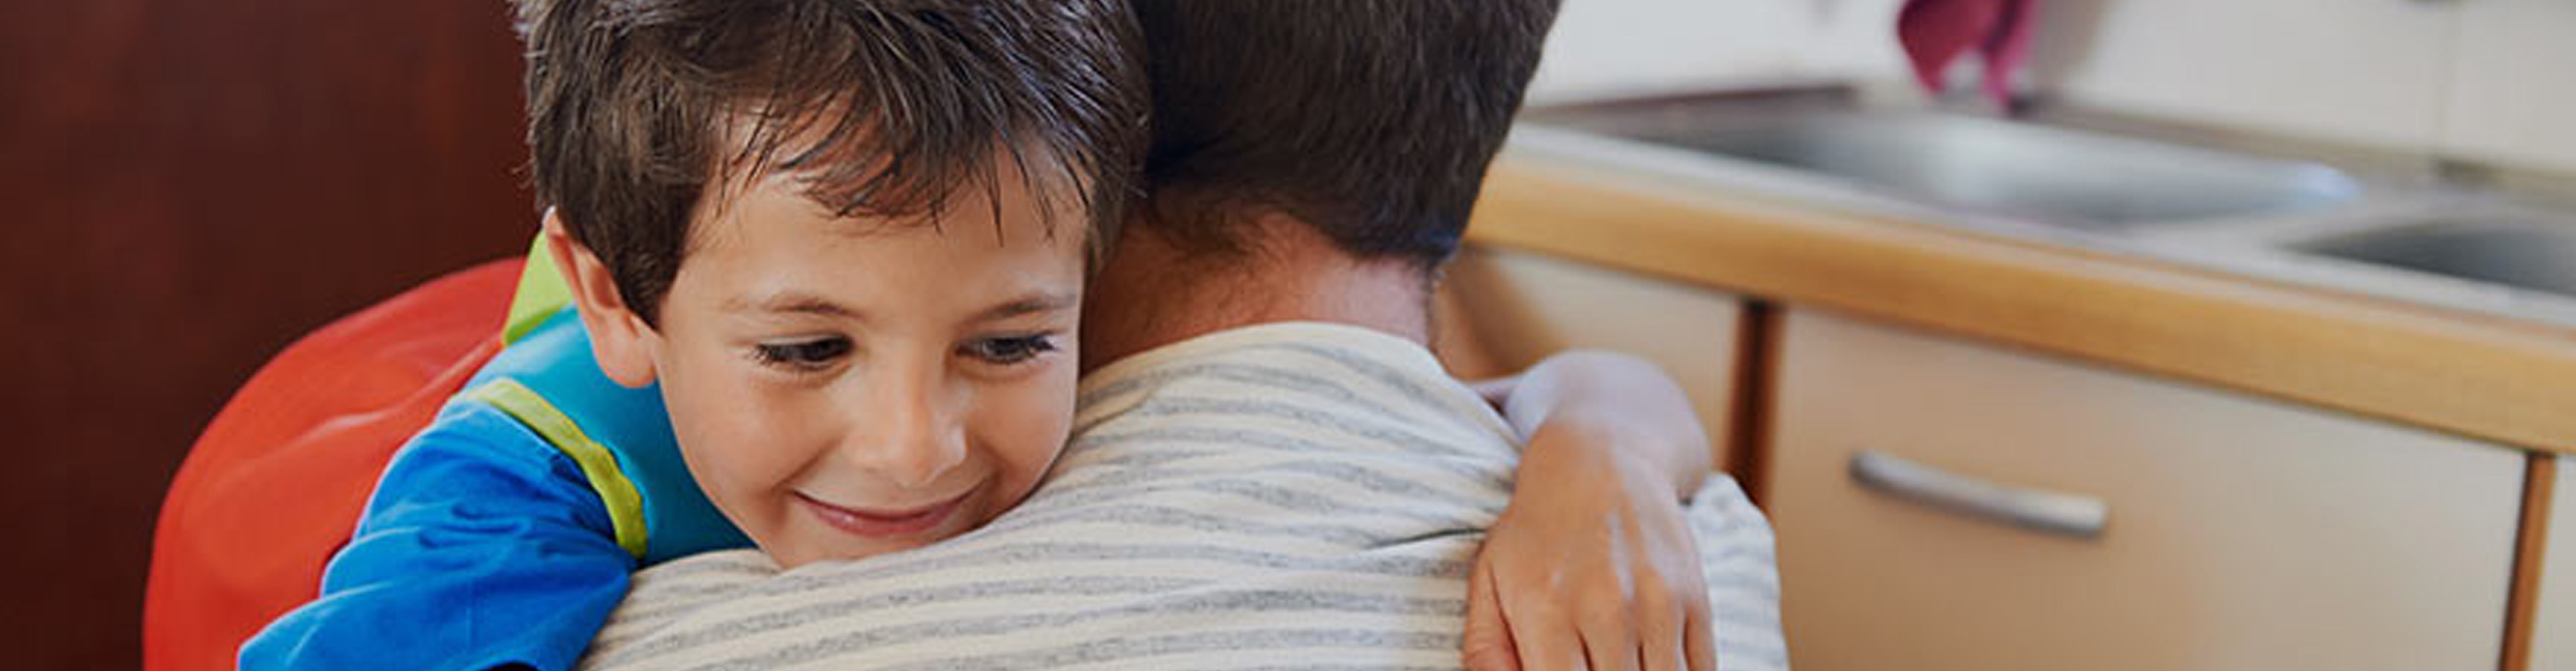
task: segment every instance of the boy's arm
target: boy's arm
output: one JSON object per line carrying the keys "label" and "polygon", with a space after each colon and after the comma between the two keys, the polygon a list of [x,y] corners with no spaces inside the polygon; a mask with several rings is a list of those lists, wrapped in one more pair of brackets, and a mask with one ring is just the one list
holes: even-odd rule
{"label": "boy's arm", "polygon": [[1497,407],[1530,448],[1576,446],[1609,449],[1641,461],[1671,480],[1677,500],[1695,491],[1713,468],[1708,438],[1682,390],[1654,364],[1632,356],[1602,351],[1576,350],[1554,355],[1517,375],[1476,384],[1475,388]]}
{"label": "boy's arm", "polygon": [[1679,502],[1697,488],[1709,472],[1708,440],[1682,391],[1654,365],[1628,356],[1598,352],[1572,352],[1551,357],[1518,376],[1478,386],[1526,439],[1512,501],[1491,529],[1471,575],[1464,653],[1471,669],[1632,669],[1708,671],[1715,668],[1710,609],[1697,551]]}
{"label": "boy's arm", "polygon": [[636,559],[617,544],[603,506],[573,461],[540,442],[500,412],[472,407],[455,417],[457,425],[426,432],[398,453],[381,478],[353,539],[330,560],[320,597],[273,622],[242,647],[240,669],[484,669],[521,666],[546,671],[570,669],[626,591]]}

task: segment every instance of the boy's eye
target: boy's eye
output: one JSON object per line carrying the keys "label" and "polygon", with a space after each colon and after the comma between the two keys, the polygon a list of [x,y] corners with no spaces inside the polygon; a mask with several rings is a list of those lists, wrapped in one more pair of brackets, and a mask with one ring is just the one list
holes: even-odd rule
{"label": "boy's eye", "polygon": [[980,339],[969,342],[963,348],[965,354],[987,362],[1006,365],[1023,362],[1044,353],[1054,351],[1055,347],[1052,335],[1039,335]]}
{"label": "boy's eye", "polygon": [[834,336],[810,340],[779,343],[763,343],[755,346],[755,358],[763,364],[800,370],[808,370],[820,368],[845,355],[851,350],[851,341],[844,337]]}

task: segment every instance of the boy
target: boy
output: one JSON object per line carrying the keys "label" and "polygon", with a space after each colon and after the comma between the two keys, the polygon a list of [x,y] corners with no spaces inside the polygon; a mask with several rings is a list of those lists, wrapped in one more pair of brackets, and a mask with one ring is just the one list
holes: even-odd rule
{"label": "boy", "polygon": [[782,567],[911,549],[982,525],[1029,494],[1070,431],[1080,293],[1088,270],[1113,234],[1141,147],[1142,101],[1132,21],[1115,2],[967,3],[654,0],[525,4],[534,178],[550,214],[507,334],[513,343],[388,468],[352,543],[332,562],[321,599],[287,616],[244,647],[243,667],[569,668],[639,567],[703,550],[755,545]]}
{"label": "boy", "polygon": [[1127,9],[1110,1],[957,4],[804,0],[570,0],[524,3],[533,178],[549,214],[504,336],[512,342],[387,468],[351,542],[333,559],[319,599],[278,620],[243,647],[242,668],[569,668],[640,566],[707,549],[757,545],[784,565],[897,551],[961,532],[997,515],[1031,490],[1060,448],[1072,414],[1077,300],[1094,249],[1112,235],[1140,148],[1143,93]]}

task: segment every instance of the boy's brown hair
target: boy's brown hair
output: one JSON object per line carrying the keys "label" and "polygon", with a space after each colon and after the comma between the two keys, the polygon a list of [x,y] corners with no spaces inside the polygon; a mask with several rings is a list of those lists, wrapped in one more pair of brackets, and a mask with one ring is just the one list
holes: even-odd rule
{"label": "boy's brown hair", "polygon": [[[1119,0],[518,0],[518,23],[527,48],[530,172],[540,204],[555,208],[572,237],[599,255],[629,306],[650,324],[691,243],[691,222],[704,201],[742,170],[793,172],[813,199],[843,215],[931,219],[970,181],[990,190],[1006,177],[1027,180],[1046,205],[1055,185],[1069,186],[1089,215],[1087,234],[1094,260],[1115,235],[1143,148],[1146,97],[1135,19]],[[1011,165],[995,165],[996,148],[1007,150]]]}

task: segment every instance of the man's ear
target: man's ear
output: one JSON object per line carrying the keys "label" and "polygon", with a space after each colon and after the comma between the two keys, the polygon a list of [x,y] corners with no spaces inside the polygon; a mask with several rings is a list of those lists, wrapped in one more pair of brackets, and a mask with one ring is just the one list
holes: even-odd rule
{"label": "man's ear", "polygon": [[650,385],[657,377],[652,348],[659,335],[638,313],[631,309],[618,290],[613,276],[595,253],[572,238],[554,208],[546,210],[543,235],[548,239],[547,248],[571,295],[578,314],[588,332],[595,359],[603,372],[614,382],[632,389]]}

